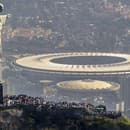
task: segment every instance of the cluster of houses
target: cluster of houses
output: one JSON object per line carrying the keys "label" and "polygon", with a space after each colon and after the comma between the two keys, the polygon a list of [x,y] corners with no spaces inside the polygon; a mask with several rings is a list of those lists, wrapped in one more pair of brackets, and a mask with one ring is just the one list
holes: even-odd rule
{"label": "cluster of houses", "polygon": [[106,116],[112,118],[116,118],[121,116],[122,114],[121,112],[109,111],[107,111],[106,106],[102,105],[95,106],[89,103],[83,103],[69,102],[63,101],[61,102],[47,101],[43,98],[41,97],[33,97],[25,95],[16,95],[18,96],[14,95],[16,96],[5,96],[3,101],[4,101],[3,103],[4,107],[14,106],[18,105],[22,105],[31,106],[29,105],[35,106],[37,110],[42,110],[43,107],[45,107],[49,109],[61,109],[65,108],[63,109],[76,108],[74,109],[78,108],[85,109],[88,114],[97,115],[101,115]]}

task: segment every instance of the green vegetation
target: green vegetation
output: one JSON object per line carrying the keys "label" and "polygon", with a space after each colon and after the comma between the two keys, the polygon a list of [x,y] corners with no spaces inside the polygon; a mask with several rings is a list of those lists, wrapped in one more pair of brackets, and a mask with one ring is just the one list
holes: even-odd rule
{"label": "green vegetation", "polygon": [[77,108],[49,108],[46,106],[45,106],[38,110],[35,106],[31,106],[27,105],[28,106],[23,106],[11,107],[3,109],[0,110],[0,127],[10,129],[17,130],[110,130],[111,127],[111,130],[130,130],[130,121],[126,116],[122,116],[118,118],[114,119],[103,116],[95,115],[91,115],[88,113],[87,113],[85,109]]}

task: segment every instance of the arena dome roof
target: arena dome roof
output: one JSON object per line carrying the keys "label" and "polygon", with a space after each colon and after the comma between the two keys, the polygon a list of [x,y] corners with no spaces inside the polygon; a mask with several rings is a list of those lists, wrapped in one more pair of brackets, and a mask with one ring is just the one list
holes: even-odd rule
{"label": "arena dome roof", "polygon": [[95,91],[99,90],[98,91],[104,90],[102,91],[114,91],[119,90],[120,86],[119,84],[113,82],[109,82],[105,81],[97,80],[83,79],[85,80],[75,80],[65,81],[57,83],[57,86],[62,89],[70,90],[74,90],[78,91],[79,90],[94,91],[97,90]]}

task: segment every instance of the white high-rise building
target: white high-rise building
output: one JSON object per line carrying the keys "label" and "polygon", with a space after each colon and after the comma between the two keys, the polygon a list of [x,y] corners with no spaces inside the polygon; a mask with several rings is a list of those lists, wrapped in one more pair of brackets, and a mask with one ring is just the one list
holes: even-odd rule
{"label": "white high-rise building", "polygon": [[3,80],[2,73],[3,69],[2,64],[2,58],[3,60],[2,55],[2,32],[3,26],[5,23],[8,16],[8,15],[2,13],[4,7],[1,3],[0,6],[0,105],[3,101],[3,93],[6,94],[6,86],[4,87],[5,82]]}

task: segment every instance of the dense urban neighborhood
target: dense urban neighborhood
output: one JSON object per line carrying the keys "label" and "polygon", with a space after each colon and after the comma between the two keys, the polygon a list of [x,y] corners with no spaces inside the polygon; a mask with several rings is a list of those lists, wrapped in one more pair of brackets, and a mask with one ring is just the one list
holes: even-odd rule
{"label": "dense urban neighborhood", "polygon": [[130,90],[129,86],[130,82],[130,31],[130,0],[20,0],[0,0],[0,84],[0,130],[82,130],[130,130],[130,101]]}

